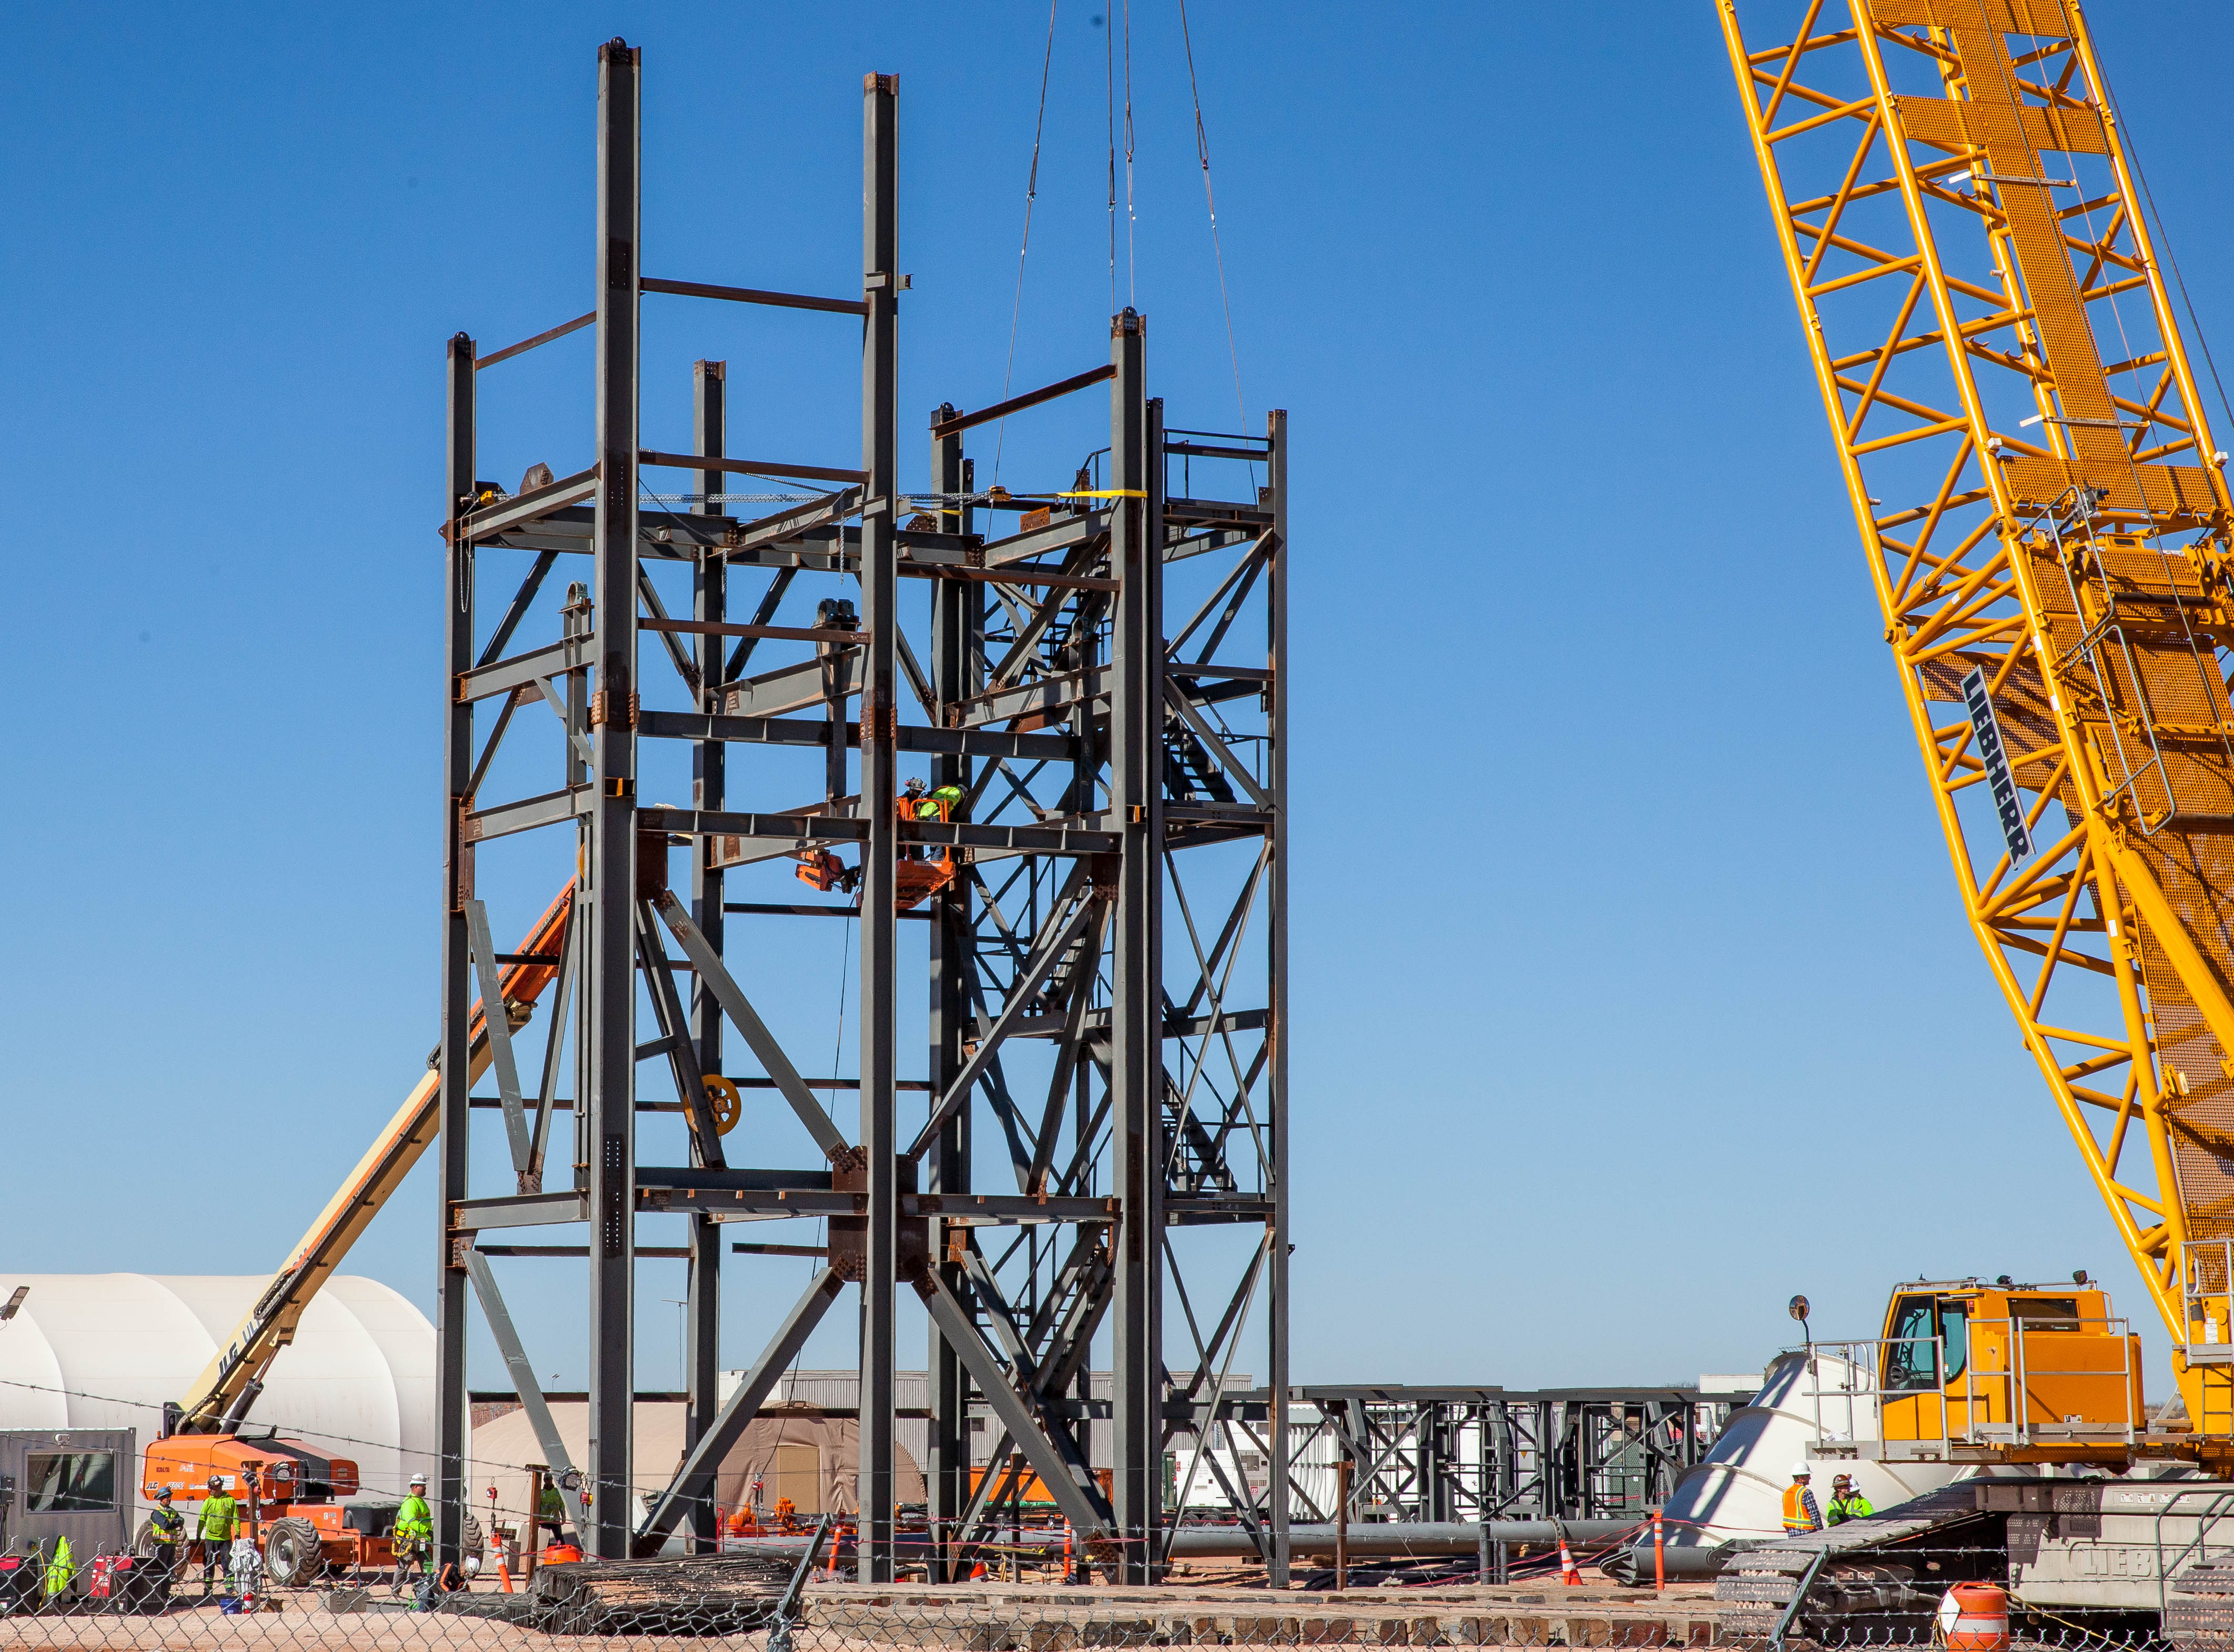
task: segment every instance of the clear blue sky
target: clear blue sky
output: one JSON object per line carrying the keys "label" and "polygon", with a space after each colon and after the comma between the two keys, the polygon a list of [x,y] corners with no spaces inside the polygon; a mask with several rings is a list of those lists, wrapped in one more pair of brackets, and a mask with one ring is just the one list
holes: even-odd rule
{"label": "clear blue sky", "polygon": [[[1960,920],[1708,3],[1244,7],[1198,0],[1192,16],[1248,417],[1287,407],[1295,434],[1295,1347],[1297,1379],[1620,1383],[1756,1366],[1787,1338],[1786,1297],[1809,1293],[1821,1332],[1870,1329],[1896,1276],[2097,1271],[2131,1312],[2144,1301]],[[617,32],[645,49],[648,271],[839,292],[858,271],[859,75],[902,75],[904,431],[933,402],[999,395],[1045,29],[1041,7],[559,5],[44,9],[15,14],[0,123],[10,164],[1,452],[13,627],[0,916],[0,1259],[27,1270],[262,1271],[272,1267],[420,1071],[435,1030],[442,340],[462,327],[493,348],[589,307],[595,44]],[[1175,423],[1237,417],[1173,4],[1145,0],[1132,18],[1138,229],[1130,281]],[[2234,21],[2218,6],[2097,0],[2092,19],[2206,327],[2234,339],[2222,92]],[[1062,0],[1015,378],[1020,387],[1093,364],[1106,350],[1104,34],[1092,3]],[[652,312],[646,440],[683,439],[689,357],[727,356],[741,429],[846,460],[852,345],[805,322]],[[493,395],[490,474],[587,448],[587,356],[556,349]],[[350,1263],[431,1304],[433,1201],[424,1166]],[[521,1309],[564,1381],[581,1380],[568,1286],[521,1283]],[[647,1270],[643,1379],[671,1380],[673,1270]],[[743,1363],[796,1281],[737,1285],[728,1362]],[[801,963],[819,1001],[839,972],[833,951]]]}

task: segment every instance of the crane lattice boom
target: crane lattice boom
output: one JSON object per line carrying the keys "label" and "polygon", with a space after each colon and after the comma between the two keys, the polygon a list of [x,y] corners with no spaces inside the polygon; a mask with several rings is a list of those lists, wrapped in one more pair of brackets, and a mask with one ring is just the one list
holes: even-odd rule
{"label": "crane lattice boom", "polygon": [[2234,1244],[2234,735],[2224,652],[2234,640],[2228,490],[2151,238],[2128,151],[2079,6],[2066,0],[1819,0],[1782,6],[1783,30],[1748,44],[1732,0],[1719,0],[1732,63],[1899,676],[1973,930],[2172,1335],[2191,1418],[2205,1434],[2231,1436],[2228,1261]]}

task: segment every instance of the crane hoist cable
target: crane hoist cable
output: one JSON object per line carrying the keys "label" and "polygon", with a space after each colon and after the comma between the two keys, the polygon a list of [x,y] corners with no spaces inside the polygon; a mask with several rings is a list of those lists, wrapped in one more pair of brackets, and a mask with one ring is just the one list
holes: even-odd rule
{"label": "crane hoist cable", "polygon": [[1132,58],[1130,37],[1130,0],[1123,0],[1124,56],[1124,118],[1123,122],[1127,219],[1127,292],[1128,307],[1137,308],[1136,251],[1137,233],[1137,208],[1134,184],[1134,162],[1135,147],[1132,81]]}
{"label": "crane hoist cable", "polygon": [[1107,136],[1107,261],[1110,287],[1109,308],[1113,316],[1118,310],[1116,270],[1116,156],[1117,153],[1115,102],[1114,30],[1107,27],[1105,19],[1105,90]]}
{"label": "crane hoist cable", "polygon": [[[1059,0],[1051,0],[1031,160],[1029,173],[1010,330],[1001,400],[1006,402],[1009,395],[1036,188],[1048,90]],[[1003,417],[996,428],[996,445],[992,480],[998,481],[1007,420]]]}
{"label": "crane hoist cable", "polygon": [[[1248,421],[1218,226],[1205,127],[1192,52],[1186,0],[1179,0],[1179,12],[1192,103],[1196,145],[1204,181],[1210,229],[1241,427],[1245,432]],[[1252,462],[1248,467],[1252,491],[1255,484],[1255,467]]]}
{"label": "crane hoist cable", "polygon": [[2132,132],[2112,88],[2105,85],[2113,115],[2119,124],[2134,180],[2139,185],[2158,245],[2161,246],[2178,288],[2190,324],[2206,361],[2222,409],[2234,427],[2234,405],[2231,405],[2207,339],[2172,249],[2167,230],[2154,200]]}

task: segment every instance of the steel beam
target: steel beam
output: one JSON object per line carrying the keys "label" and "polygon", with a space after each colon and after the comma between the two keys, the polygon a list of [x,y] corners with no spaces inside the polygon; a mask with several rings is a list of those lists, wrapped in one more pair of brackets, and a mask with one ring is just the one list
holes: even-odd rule
{"label": "steel beam", "polygon": [[896,1348],[894,1342],[894,1291],[898,1273],[899,1167],[895,1155],[896,992],[895,675],[899,616],[897,602],[897,464],[896,328],[898,283],[897,76],[871,74],[864,81],[864,340],[862,394],[862,468],[866,474],[859,571],[862,624],[870,635],[860,708],[859,794],[869,827],[861,862],[859,1076],[861,1148],[866,1158],[866,1232],[860,1374],[860,1557],[863,1581],[888,1583],[894,1576]]}
{"label": "steel beam", "polygon": [[582,1531],[584,1513],[578,1490],[564,1483],[572,1463],[534,1374],[533,1368],[495,1282],[486,1256],[476,1247],[468,1246],[463,1258],[466,1270],[532,1432],[559,1488],[575,1531]]}
{"label": "steel beam", "polygon": [[437,1461],[434,1506],[437,1556],[454,1561],[462,1535],[467,1402],[466,1276],[454,1251],[449,1225],[453,1205],[467,1196],[471,1071],[471,946],[465,909],[473,887],[473,850],[465,831],[474,758],[472,706],[455,696],[454,686],[474,662],[473,550],[459,529],[476,489],[474,342],[461,332],[448,340],[448,411],[445,517],[450,529],[446,547],[444,784],[446,793],[441,964],[438,1134],[438,1283],[436,1313]]}
{"label": "steel beam", "polygon": [[1267,618],[1271,728],[1266,774],[1271,808],[1267,875],[1268,927],[1267,1114],[1270,1144],[1271,1212],[1267,1277],[1268,1386],[1271,1391],[1267,1490],[1272,1553],[1267,1557],[1269,1587],[1287,1588],[1290,1568],[1290,1257],[1293,1248],[1288,1199],[1288,1041],[1284,1018],[1288,1003],[1289,848],[1287,822],[1288,650],[1287,413],[1278,409],[1269,415],[1267,486],[1273,513]]}
{"label": "steel beam", "polygon": [[640,51],[617,39],[599,48],[595,421],[600,470],[595,514],[592,649],[597,689],[591,712],[594,803],[588,848],[592,895],[585,985],[591,1012],[589,1115],[591,1224],[588,1473],[595,1495],[583,1530],[585,1548],[599,1558],[624,1559],[630,1554],[634,1316],[632,1277],[636,970],[635,705],[637,589],[637,486],[638,362]]}
{"label": "steel beam", "polygon": [[[689,1271],[686,1294],[688,1366],[684,1379],[689,1398],[684,1428],[686,1454],[708,1436],[719,1412],[719,1329],[722,1244],[720,1225],[702,1211],[691,1216]],[[724,872],[712,863],[713,842],[701,838],[689,844],[693,922],[717,956],[724,945]],[[726,369],[723,362],[701,360],[694,365],[695,447],[701,454],[719,455],[726,453]],[[722,1009],[710,991],[694,973],[689,1018],[700,1073],[720,1074],[722,1054]],[[726,806],[726,747],[718,740],[700,739],[692,745],[694,808],[719,811]],[[709,556],[693,564],[693,618],[704,624],[727,621],[727,564]],[[722,679],[724,638],[708,631],[697,637],[701,707],[712,708],[711,689]],[[720,1538],[713,1500],[701,1498],[691,1505],[694,1551],[716,1552]],[[709,496],[722,492],[719,472],[701,472],[698,491]],[[707,500],[693,508],[701,514],[718,514],[722,506]]]}
{"label": "steel beam", "polygon": [[510,1019],[500,987],[501,969],[496,957],[485,904],[476,898],[465,902],[468,936],[484,1011],[484,1026],[500,1098],[519,1192],[537,1191],[528,1185],[532,1166],[532,1148],[511,1038]]}
{"label": "steel beam", "polygon": [[1116,604],[1110,676],[1109,824],[1121,839],[1115,908],[1111,1023],[1114,1191],[1122,1202],[1123,1221],[1116,1242],[1112,1356],[1114,1507],[1122,1548],[1122,1581],[1146,1584],[1156,1576],[1153,1544],[1160,1529],[1163,1372],[1159,1336],[1163,1167],[1161,1118],[1163,999],[1159,952],[1163,825],[1159,520],[1149,495],[1162,469],[1151,447],[1145,382],[1145,323],[1129,309],[1113,319],[1110,483],[1118,495],[1112,513],[1112,569],[1123,584]]}
{"label": "steel beam", "polygon": [[[711,994],[736,1026],[774,1083],[824,1152],[834,1162],[852,1162],[847,1145],[705,937],[671,892],[662,891],[652,904],[693,965],[701,993]],[[703,839],[695,849],[707,846]]]}
{"label": "steel beam", "polygon": [[730,1399],[686,1453],[672,1480],[647,1515],[636,1538],[639,1552],[656,1552],[686,1507],[713,1506],[709,1494],[719,1467],[842,1290],[843,1281],[833,1268],[824,1267],[816,1275]]}
{"label": "steel beam", "polygon": [[1091,1472],[1073,1444],[1041,1427],[1036,1407],[1009,1384],[983,1340],[977,1335],[961,1303],[933,1270],[915,1283],[928,1310],[970,1369],[990,1408],[1031,1462],[1031,1466],[1065,1515],[1082,1535],[1095,1536],[1106,1531],[1108,1518]]}
{"label": "steel beam", "polygon": [[[931,1418],[926,1468],[931,1536],[931,1581],[952,1582],[947,1557],[970,1493],[970,1376],[959,1354],[934,1318],[929,1322],[927,1368]],[[930,949],[929,1081],[932,1095],[950,1092],[967,1061],[966,1044],[975,1027],[970,1013],[974,974],[967,880],[959,879],[932,900]],[[932,597],[932,682],[944,725],[946,708],[969,697],[982,684],[985,595],[982,585],[956,581],[936,585]],[[939,513],[941,531],[964,537],[971,532],[970,473],[959,431],[937,428],[956,411],[947,404],[932,415],[931,484],[948,506]],[[965,1107],[942,1126],[926,1160],[924,1186],[934,1196],[965,1194],[970,1188],[969,1111]],[[970,789],[972,766],[964,747],[932,761],[932,786]],[[964,1266],[943,1254],[942,1225],[935,1226],[932,1264],[952,1293],[961,1290]]]}

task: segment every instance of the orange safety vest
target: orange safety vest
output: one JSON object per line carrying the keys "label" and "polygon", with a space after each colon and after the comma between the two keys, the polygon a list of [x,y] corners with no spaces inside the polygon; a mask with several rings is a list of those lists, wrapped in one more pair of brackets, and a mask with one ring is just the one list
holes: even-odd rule
{"label": "orange safety vest", "polygon": [[1795,1482],[1787,1487],[1783,1494],[1782,1512],[1783,1529],[1787,1534],[1822,1530],[1821,1518],[1809,1487]]}

